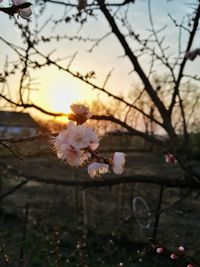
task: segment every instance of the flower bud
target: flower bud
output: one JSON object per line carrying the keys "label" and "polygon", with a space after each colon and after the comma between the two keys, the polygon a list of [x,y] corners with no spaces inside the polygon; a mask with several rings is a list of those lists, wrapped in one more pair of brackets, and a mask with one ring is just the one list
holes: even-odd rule
{"label": "flower bud", "polygon": [[125,162],[125,154],[120,152],[115,152],[112,159],[112,168],[114,173],[120,175],[123,173]]}
{"label": "flower bud", "polygon": [[174,253],[173,252],[170,256],[171,259],[173,260],[177,260],[178,258],[178,256]]}
{"label": "flower bud", "polygon": [[184,253],[185,252],[185,248],[183,246],[179,246],[178,249],[179,252]]}
{"label": "flower bud", "polygon": [[163,253],[164,249],[162,247],[158,247],[156,250],[157,253],[159,254]]}

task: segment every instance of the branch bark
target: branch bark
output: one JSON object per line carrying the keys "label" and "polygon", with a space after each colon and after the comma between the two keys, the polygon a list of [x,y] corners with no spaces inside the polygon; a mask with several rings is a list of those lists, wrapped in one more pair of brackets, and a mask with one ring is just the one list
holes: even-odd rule
{"label": "branch bark", "polygon": [[[177,80],[176,79],[176,84],[174,88],[174,92],[173,93],[172,98],[169,108],[170,115],[171,114],[176,101],[176,96],[177,96],[179,92],[179,88],[182,77],[183,79],[183,75],[184,69],[188,58],[184,57],[181,64],[180,63],[180,67]],[[192,29],[188,43],[186,49],[185,53],[186,53],[190,50],[195,36],[197,31],[199,22],[200,14],[200,4],[199,2],[195,17],[193,21],[194,21],[193,25],[193,29]]]}
{"label": "branch bark", "polygon": [[118,119],[113,116],[99,115],[93,115],[91,119],[102,120],[110,121],[122,126],[123,128],[128,130],[128,132],[136,136],[139,136],[145,139],[146,140],[156,144],[163,147],[167,147],[167,140],[160,140],[156,138],[156,137],[152,135],[148,135],[147,133],[143,132],[140,131],[133,128],[127,124],[128,123],[122,121]]}
{"label": "branch bark", "polygon": [[46,178],[29,175],[19,172],[15,169],[9,165],[9,169],[7,169],[7,164],[1,161],[0,164],[7,171],[15,176],[20,177],[28,181],[33,181],[41,183],[57,185],[69,187],[91,188],[98,187],[113,186],[121,184],[127,184],[136,183],[149,184],[162,185],[167,187],[178,188],[200,188],[200,182],[193,179],[189,180],[185,180],[184,177],[177,177],[170,179],[165,176],[147,175],[149,176],[143,175],[139,175],[123,176],[111,178],[102,178],[98,180],[73,180],[75,179],[67,180],[62,180],[54,178]]}
{"label": "branch bark", "polygon": [[166,122],[167,111],[164,104],[163,103],[158,96],[152,85],[140,65],[137,58],[129,46],[124,36],[120,31],[113,17],[110,13],[106,6],[106,4],[101,0],[97,0],[101,10],[108,22],[113,32],[117,38],[124,49],[125,53],[133,65],[134,69],[137,73],[142,81],[145,87],[146,92],[147,92],[154,103],[156,107],[157,107],[164,122]]}

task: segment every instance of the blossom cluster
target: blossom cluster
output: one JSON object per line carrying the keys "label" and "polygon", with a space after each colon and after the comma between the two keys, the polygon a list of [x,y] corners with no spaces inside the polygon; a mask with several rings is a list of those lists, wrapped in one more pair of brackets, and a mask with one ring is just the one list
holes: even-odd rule
{"label": "blossom cluster", "polygon": [[[32,12],[31,3],[26,1],[27,0],[11,0],[12,5],[9,10],[9,8],[1,8],[0,10],[3,12],[7,13],[9,15],[14,15],[12,14],[17,13],[18,15],[19,16],[24,19],[29,19],[29,18],[32,14]],[[0,0],[0,3],[4,2],[2,1],[4,0]]]}
{"label": "blossom cluster", "polygon": [[[176,252],[170,253],[169,255],[171,259],[171,260],[176,261],[180,260],[179,259],[179,258],[184,257],[185,252],[185,248],[183,246],[179,246]],[[163,254],[166,250],[165,248],[161,246],[157,246],[156,248],[156,252],[159,254]],[[191,263],[188,264],[184,267],[194,267],[196,266]]]}
{"label": "blossom cluster", "polygon": [[177,163],[177,160],[173,154],[169,152],[167,152],[167,154],[166,152],[164,156],[165,158],[165,162],[168,163],[173,163],[171,164],[176,163]]}
{"label": "blossom cluster", "polygon": [[101,177],[101,175],[109,172],[111,167],[115,174],[119,175],[123,173],[125,162],[125,154],[120,152],[115,152],[112,158],[105,158],[99,155],[97,148],[98,148],[100,139],[97,135],[92,128],[85,124],[84,124],[92,115],[87,107],[83,105],[77,104],[73,104],[71,107],[72,112],[67,116],[70,121],[65,129],[60,132],[53,140],[53,144],[58,158],[67,163],[71,166],[78,167],[86,166],[88,163],[88,173],[91,178]]}

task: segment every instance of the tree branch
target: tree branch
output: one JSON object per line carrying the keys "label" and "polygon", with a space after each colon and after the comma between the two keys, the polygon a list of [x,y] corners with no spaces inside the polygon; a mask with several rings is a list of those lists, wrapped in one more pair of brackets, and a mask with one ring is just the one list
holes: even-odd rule
{"label": "tree branch", "polygon": [[49,138],[51,136],[55,136],[59,134],[57,133],[49,133],[45,134],[40,134],[32,136],[20,137],[0,137],[0,142],[16,143],[20,143],[23,142],[36,140],[38,139]]}
{"label": "tree branch", "polygon": [[157,107],[164,122],[166,121],[167,112],[165,107],[163,103],[158,96],[156,92],[152,86],[148,78],[145,74],[138,61],[137,58],[132,51],[129,46],[124,36],[120,31],[113,17],[108,10],[105,3],[101,0],[97,0],[99,4],[101,10],[108,22],[111,27],[113,32],[117,38],[124,49],[125,53],[128,57],[133,65],[135,70],[139,76],[143,83],[145,87],[145,89],[156,106]]}
{"label": "tree branch", "polygon": [[1,195],[0,196],[0,201],[1,201],[6,197],[12,194],[18,190],[26,184],[28,183],[28,180],[24,180],[26,181],[23,181],[18,184],[6,192]]}
{"label": "tree branch", "polygon": [[144,132],[142,132],[133,128],[127,124],[127,123],[120,120],[112,116],[100,115],[94,115],[93,114],[92,119],[99,120],[104,120],[113,122],[121,126],[129,131],[129,133],[133,134],[133,135],[142,137],[143,138],[148,141],[152,142],[160,146],[165,147],[167,146],[167,139],[166,141],[157,139],[155,136],[149,135]]}
{"label": "tree branch", "polygon": [[[177,96],[179,92],[179,88],[181,80],[183,76],[183,72],[188,58],[184,57],[181,64],[180,63],[180,67],[177,80],[176,79],[176,84],[174,88],[174,91],[172,97],[171,103],[169,107],[169,110],[170,114],[171,114],[176,101],[176,96]],[[193,26],[193,28],[190,35],[186,49],[185,53],[186,53],[190,50],[195,36],[197,31],[199,22],[200,14],[200,4],[199,2],[195,17],[193,21],[194,21]]]}
{"label": "tree branch", "polygon": [[41,183],[58,185],[62,186],[71,187],[75,187],[88,188],[99,187],[112,186],[121,184],[134,183],[143,183],[148,184],[163,185],[167,187],[180,188],[200,188],[200,183],[195,181],[196,180],[191,180],[189,181],[182,178],[178,177],[171,179],[165,176],[148,175],[148,176],[143,175],[139,175],[123,176],[111,178],[101,178],[97,180],[91,180],[93,179],[87,180],[61,180],[54,178],[46,178],[29,175],[19,172],[12,167],[10,165],[8,170],[7,168],[7,164],[3,163],[5,162],[0,162],[0,165],[5,168],[11,173],[16,176],[16,175],[25,179],[29,182],[29,181],[33,181]]}
{"label": "tree branch", "polygon": [[44,109],[39,106],[38,106],[33,103],[29,104],[25,103],[20,103],[22,104],[13,101],[2,94],[0,94],[0,98],[1,97],[8,102],[18,107],[21,107],[26,109],[27,108],[34,108],[40,111],[45,114],[56,117],[57,116],[66,116],[66,114],[64,113],[57,113],[48,111]]}
{"label": "tree branch", "polygon": [[68,73],[74,77],[80,80],[89,85],[94,89],[96,89],[106,94],[110,97],[114,98],[116,100],[120,101],[120,102],[125,104],[126,106],[134,109],[149,119],[153,121],[157,124],[163,128],[165,128],[163,123],[159,121],[155,118],[146,113],[141,109],[134,105],[133,105],[122,98],[108,91],[104,88],[97,85],[93,83],[89,80],[84,78],[85,77],[81,75],[74,72],[73,72],[67,68],[62,67],[62,66],[57,63],[53,61],[48,57],[47,57],[34,47],[35,48],[33,48],[36,53],[47,60],[48,64],[51,64],[55,66],[60,70],[62,70]]}

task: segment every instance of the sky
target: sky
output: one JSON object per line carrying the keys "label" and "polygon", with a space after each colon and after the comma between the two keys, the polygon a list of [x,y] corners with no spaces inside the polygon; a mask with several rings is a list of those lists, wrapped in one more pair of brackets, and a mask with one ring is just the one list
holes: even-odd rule
{"label": "sky", "polygon": [[[84,73],[95,70],[97,78],[93,81],[102,86],[109,72],[112,71],[112,75],[107,84],[107,88],[115,94],[123,95],[127,95],[130,91],[139,81],[136,75],[132,72],[132,67],[115,37],[110,35],[94,48],[92,53],[88,52],[92,45],[90,42],[67,41],[57,42],[40,46],[40,50],[43,52],[55,50],[53,54],[53,58],[66,58],[60,63],[67,67],[70,55],[77,53],[75,58],[70,67],[74,71],[78,71]],[[91,101],[97,97],[97,92],[63,71],[58,71],[55,67],[36,70],[32,75],[36,79],[38,91],[33,91],[31,98],[34,103],[54,112],[69,112],[69,105],[74,102]],[[174,54],[177,49],[177,30],[174,26],[168,15],[169,12],[173,18],[180,22],[185,14],[190,10],[189,4],[193,2],[192,0],[185,1],[179,0],[173,0],[169,1],[165,0],[152,0],[151,6],[154,22],[157,28],[167,25],[165,32],[166,43],[170,46],[169,50]],[[77,23],[59,24],[55,27],[48,23],[41,34],[45,36],[58,34],[72,36],[78,34],[85,37],[98,38],[102,36],[110,30],[107,23],[102,15],[98,15],[97,19],[92,18],[81,30]],[[134,25],[134,30],[140,33],[142,37],[149,35],[148,0],[136,0],[135,4],[131,6],[128,14],[131,24]],[[21,39],[20,33],[14,25],[13,20],[10,20],[6,14],[0,13],[1,19],[1,36],[6,39],[19,45],[23,45]],[[54,20],[59,19],[62,14],[66,11],[59,6],[49,5],[42,17],[39,18],[39,28],[49,18],[52,16]],[[0,69],[2,70],[6,57],[10,60],[14,60],[16,56],[7,46],[0,41]],[[18,87],[19,77],[13,77],[10,81],[11,94],[14,95]],[[187,70],[191,73],[199,68],[199,60],[188,64]],[[140,61],[146,71],[149,62],[149,58],[143,57]],[[33,14],[31,24],[32,29],[35,29],[36,21]],[[186,35],[182,34],[182,44],[186,46]],[[158,66],[160,76],[166,71],[160,66]],[[129,43],[133,50],[138,46],[134,43]],[[37,7],[33,6],[33,13],[37,14]],[[194,44],[194,49],[198,44],[198,35]],[[5,7],[8,1],[4,0],[3,4]]]}

